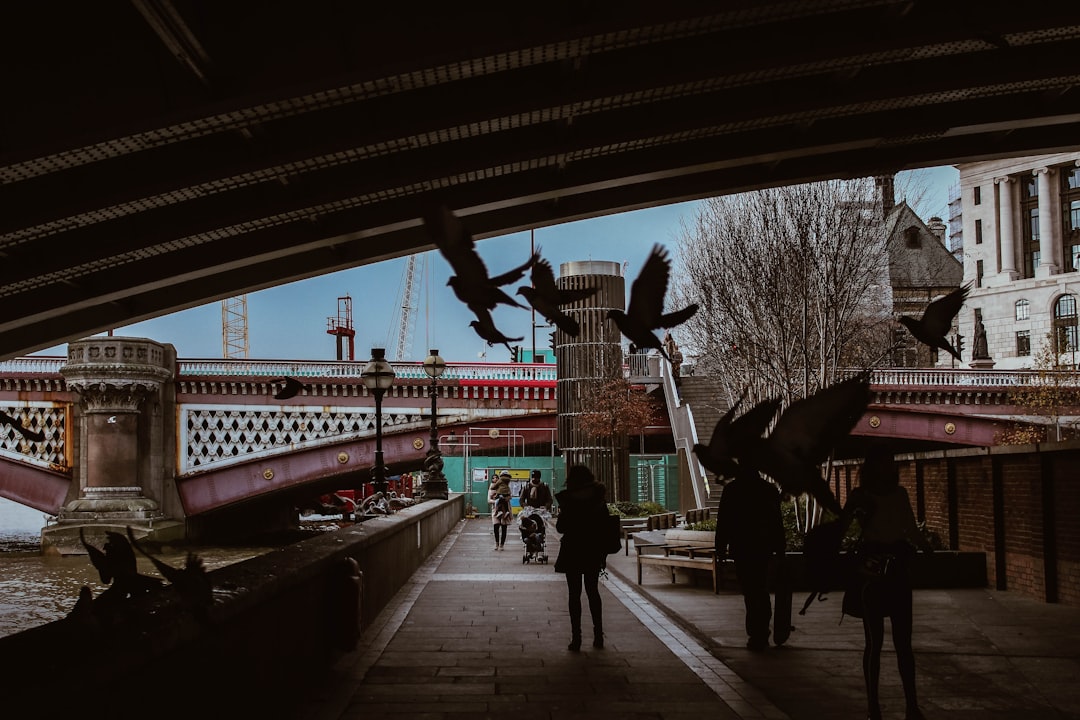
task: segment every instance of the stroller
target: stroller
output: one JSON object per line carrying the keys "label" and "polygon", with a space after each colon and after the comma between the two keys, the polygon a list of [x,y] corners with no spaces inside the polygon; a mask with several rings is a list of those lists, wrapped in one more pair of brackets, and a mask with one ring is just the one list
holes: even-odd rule
{"label": "stroller", "polygon": [[546,553],[546,526],[543,516],[538,513],[523,513],[519,516],[519,527],[524,547],[524,553],[522,559],[522,563],[536,562],[545,565],[549,559]]}

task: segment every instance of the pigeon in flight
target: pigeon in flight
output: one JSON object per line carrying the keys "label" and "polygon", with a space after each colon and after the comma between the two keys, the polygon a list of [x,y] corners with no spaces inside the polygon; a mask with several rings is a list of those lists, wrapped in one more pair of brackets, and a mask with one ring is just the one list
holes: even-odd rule
{"label": "pigeon in flight", "polygon": [[597,287],[561,290],[557,287],[553,270],[549,262],[544,259],[538,259],[532,266],[531,271],[532,286],[519,287],[516,294],[522,295],[534,309],[563,332],[572,337],[576,337],[579,332],[579,322],[563,312],[559,307],[590,297],[598,291]]}
{"label": "pigeon in flight", "polygon": [[821,476],[820,467],[840,441],[848,435],[865,411],[870,401],[870,371],[866,370],[853,377],[823,389],[811,396],[794,402],[782,413],[773,430],[766,438],[750,443],[745,461],[777,482],[783,491],[793,496],[809,493],[838,517],[842,515],[842,507]]}
{"label": "pigeon in flight", "polygon": [[971,284],[969,283],[930,303],[919,320],[908,316],[902,316],[898,319],[918,341],[930,347],[946,351],[957,360],[961,362],[961,354],[955,350],[946,337],[956,316],[970,292]]}
{"label": "pigeon in flight", "polygon": [[663,348],[661,341],[653,331],[659,328],[673,328],[689,319],[698,310],[698,305],[693,303],[680,310],[664,314],[663,308],[670,275],[670,262],[666,249],[656,244],[631,287],[629,307],[626,312],[614,309],[608,311],[607,317],[614,321],[622,334],[638,348],[656,348],[669,363],[672,359]]}
{"label": "pigeon in flight", "polygon": [[150,559],[155,567],[176,589],[180,596],[194,613],[201,616],[213,603],[212,584],[201,559],[189,551],[184,568],[175,568],[153,556],[138,544],[129,525],[126,532],[131,546]]}
{"label": "pigeon in flight", "polygon": [[107,539],[103,549],[98,549],[86,541],[83,528],[80,528],[80,539],[93,565],[98,572],[102,583],[111,584],[102,596],[106,593],[124,598],[144,594],[160,587],[162,582],[157,578],[140,574],[137,570],[136,557],[129,542],[122,534],[112,531],[105,531]]}
{"label": "pigeon in flight", "polygon": [[27,440],[37,442],[42,442],[46,439],[44,433],[40,431],[35,431],[24,426],[21,421],[5,412],[0,409],[0,425],[6,424],[11,425],[14,430]]}
{"label": "pigeon in flight", "polygon": [[737,457],[747,448],[760,440],[780,408],[781,400],[777,398],[763,400],[736,419],[734,415],[746,397],[746,391],[743,395],[717,422],[708,445],[699,443],[694,445],[693,452],[705,468],[719,477],[735,478],[738,468]]}
{"label": "pigeon in flight", "polygon": [[513,338],[508,337],[501,333],[496,327],[490,314],[487,310],[478,310],[474,309],[477,319],[470,322],[469,324],[481,338],[485,340],[489,346],[499,343],[504,344],[513,355],[513,350],[510,343],[523,340],[523,337]]}
{"label": "pigeon in flight", "polygon": [[447,282],[457,297],[479,315],[479,310],[494,310],[499,303],[527,309],[502,290],[501,286],[520,280],[525,273],[540,257],[535,253],[523,264],[497,276],[490,277],[486,267],[476,250],[474,241],[462,222],[446,206],[441,206],[425,215],[424,222],[434,242],[455,273]]}
{"label": "pigeon in flight", "polygon": [[274,395],[274,399],[283,400],[292,398],[299,394],[302,390],[308,389],[309,385],[305,384],[294,378],[288,377],[284,377],[278,382],[283,382],[284,386],[279,392]]}

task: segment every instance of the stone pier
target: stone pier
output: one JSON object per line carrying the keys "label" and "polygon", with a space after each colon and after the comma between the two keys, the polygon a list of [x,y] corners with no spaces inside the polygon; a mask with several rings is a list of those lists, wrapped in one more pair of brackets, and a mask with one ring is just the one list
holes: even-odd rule
{"label": "stone pier", "polygon": [[175,416],[171,383],[175,375],[176,355],[174,346],[142,338],[105,336],[70,342],[67,362],[61,370],[69,388],[80,397],[75,411],[73,439],[78,448],[72,495],[58,515],[58,522],[42,531],[42,548],[45,553],[72,554],[85,553],[78,535],[82,529],[91,543],[102,546],[107,529],[124,533],[130,525],[137,537],[166,542],[184,537],[184,515],[175,490],[171,458],[175,456]]}

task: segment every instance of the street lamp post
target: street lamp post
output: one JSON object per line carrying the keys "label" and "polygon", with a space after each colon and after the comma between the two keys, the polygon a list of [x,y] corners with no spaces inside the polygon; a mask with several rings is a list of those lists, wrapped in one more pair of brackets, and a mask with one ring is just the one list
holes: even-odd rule
{"label": "street lamp post", "polygon": [[437,349],[431,349],[423,364],[424,371],[431,379],[431,385],[429,393],[431,398],[431,416],[429,448],[426,454],[424,465],[426,475],[423,486],[423,499],[448,499],[448,485],[443,470],[444,465],[438,442],[437,411],[437,379],[444,373],[446,366],[444,359],[440,356]]}
{"label": "street lamp post", "polygon": [[374,396],[375,400],[376,440],[375,461],[372,471],[372,477],[375,493],[381,492],[385,494],[387,488],[386,471],[383,458],[382,441],[382,399],[384,394],[393,384],[395,377],[394,369],[385,359],[385,348],[372,348],[371,353],[371,359],[361,372],[361,380],[363,384]]}

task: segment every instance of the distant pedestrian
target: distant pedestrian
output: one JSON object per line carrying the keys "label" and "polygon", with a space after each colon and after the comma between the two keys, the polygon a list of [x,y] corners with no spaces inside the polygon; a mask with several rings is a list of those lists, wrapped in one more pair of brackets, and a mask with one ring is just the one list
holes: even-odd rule
{"label": "distant pedestrian", "polygon": [[553,502],[552,494],[548,485],[542,481],[540,471],[533,469],[529,483],[524,484],[519,498],[522,511],[527,508],[536,509],[544,509],[550,512]]}
{"label": "distant pedestrian", "polygon": [[912,585],[909,575],[909,564],[917,546],[930,553],[934,549],[918,528],[907,491],[899,484],[899,476],[891,453],[876,447],[868,453],[860,472],[859,486],[852,490],[844,509],[845,522],[857,520],[861,529],[861,538],[856,552],[861,575],[862,618],[864,634],[863,670],[870,720],[880,720],[879,694],[880,658],[884,635],[884,617],[890,617],[891,633],[906,704],[906,720],[923,720],[917,701],[914,654],[912,649],[913,615]]}
{"label": "distant pedestrian", "polygon": [[719,503],[715,539],[716,558],[719,563],[729,554],[734,561],[737,576],[744,599],[745,613],[744,625],[748,638],[746,645],[750,650],[762,650],[768,647],[770,624],[772,609],[768,585],[769,567],[776,554],[781,555],[777,562],[782,561],[786,543],[778,488],[766,480],[754,469],[744,466],[739,466],[734,479],[724,486]]}
{"label": "distant pedestrian", "polygon": [[561,534],[560,551],[555,566],[556,572],[565,573],[568,590],[568,604],[572,634],[568,650],[578,652],[581,646],[581,593],[583,585],[588,599],[593,629],[593,648],[604,648],[602,605],[598,584],[600,571],[606,567],[606,553],[602,543],[602,534],[607,515],[604,485],[597,482],[590,469],[582,465],[569,467],[565,489],[555,495],[560,509],[556,529]]}
{"label": "distant pedestrian", "polygon": [[509,484],[510,476],[508,472],[502,472],[500,476],[493,480],[490,487],[488,499],[491,512],[496,551],[504,549],[507,531],[513,517],[510,501],[510,493]]}

